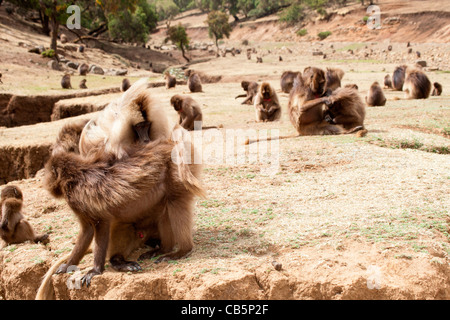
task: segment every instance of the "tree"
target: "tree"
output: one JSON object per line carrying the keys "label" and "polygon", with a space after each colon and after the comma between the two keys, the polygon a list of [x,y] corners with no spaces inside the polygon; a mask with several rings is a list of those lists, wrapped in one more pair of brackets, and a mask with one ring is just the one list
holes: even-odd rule
{"label": "tree", "polygon": [[186,31],[184,27],[180,24],[177,25],[179,26],[173,26],[168,29],[168,37],[171,41],[177,45],[177,47],[181,49],[182,53],[182,55],[186,60],[187,62],[191,61],[185,56],[185,50],[184,50],[189,44],[189,39],[186,33]]}
{"label": "tree", "polygon": [[232,30],[231,26],[228,22],[229,17],[226,13],[218,11],[211,11],[208,15],[208,19],[204,22],[207,23],[209,28],[209,34],[210,38],[214,37],[217,50],[219,50],[218,44],[218,40],[223,39],[224,36],[229,38],[231,30]]}

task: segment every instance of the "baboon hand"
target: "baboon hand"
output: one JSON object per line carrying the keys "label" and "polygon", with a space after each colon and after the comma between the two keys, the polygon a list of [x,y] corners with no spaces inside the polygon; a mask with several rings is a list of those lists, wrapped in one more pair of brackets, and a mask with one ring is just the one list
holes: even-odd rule
{"label": "baboon hand", "polygon": [[102,272],[95,269],[91,269],[88,273],[81,278],[81,283],[82,285],[86,284],[86,287],[90,287],[89,286],[93,277],[97,275],[100,275]]}

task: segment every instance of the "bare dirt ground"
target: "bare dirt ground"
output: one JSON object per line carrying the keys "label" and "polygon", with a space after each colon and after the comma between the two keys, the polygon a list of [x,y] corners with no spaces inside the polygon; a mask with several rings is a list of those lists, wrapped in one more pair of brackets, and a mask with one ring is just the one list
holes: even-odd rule
{"label": "bare dirt ground", "polygon": [[[255,43],[258,53],[264,52],[264,63],[256,64],[254,56],[249,62],[244,54],[216,59],[190,66],[211,75],[223,75],[223,82],[202,85],[204,92],[191,95],[203,105],[204,125],[223,125],[223,129],[203,131],[204,181],[209,198],[197,201],[195,210],[194,249],[189,258],[156,264],[151,261],[142,261],[143,272],[119,273],[107,268],[103,275],[94,277],[90,288],[68,290],[68,275],[52,276],[56,299],[450,299],[450,199],[450,114],[449,101],[450,71],[443,58],[439,65],[436,55],[449,56],[448,38],[444,43],[415,43],[414,47],[422,52],[422,59],[440,66],[435,72],[425,68],[430,80],[443,84],[444,95],[423,100],[403,100],[403,92],[385,90],[388,101],[385,107],[367,107],[366,126],[369,132],[363,139],[354,136],[302,137],[279,140],[278,159],[244,159],[243,163],[232,162],[241,144],[237,141],[231,148],[223,142],[230,130],[269,132],[279,129],[281,136],[296,133],[287,116],[288,94],[278,93],[284,112],[280,122],[256,124],[253,108],[233,98],[242,92],[240,80],[269,81],[278,91],[280,74],[286,70],[302,70],[309,65],[341,67],[345,72],[343,84],[356,83],[363,98],[373,81],[382,82],[385,74],[391,73],[398,62],[413,64],[417,58],[408,56],[405,42],[394,44],[393,52],[380,53],[380,57],[364,59],[347,53],[348,47],[357,51],[386,49],[386,42],[355,40],[350,42],[306,43],[266,41]],[[38,232],[50,232],[51,243],[46,246],[28,243],[8,246],[0,251],[0,297],[4,299],[33,299],[41,278],[54,261],[71,250],[79,230],[76,218],[63,200],[53,199],[42,187],[42,170],[35,177],[9,182],[23,189],[25,200],[25,215]],[[0,129],[0,147],[4,150],[52,143],[60,127],[72,118],[47,123]],[[168,91],[162,87],[151,89],[174,123],[177,115],[168,102],[173,94],[188,92],[184,84]],[[310,54],[316,48],[332,53],[330,44],[334,44],[336,57],[324,58]],[[214,155],[227,163],[208,161],[209,149],[223,145],[223,150]],[[89,253],[79,266],[83,273],[93,265],[93,255]],[[281,271],[274,270],[273,260],[282,264]],[[48,71],[56,79],[61,73]],[[133,254],[135,260],[143,249]],[[283,62],[277,61],[282,51]]]}

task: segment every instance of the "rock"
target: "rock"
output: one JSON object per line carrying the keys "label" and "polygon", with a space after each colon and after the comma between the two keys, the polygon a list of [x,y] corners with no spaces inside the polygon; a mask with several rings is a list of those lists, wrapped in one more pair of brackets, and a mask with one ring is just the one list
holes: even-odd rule
{"label": "rock", "polygon": [[39,46],[32,48],[28,50],[28,52],[33,53],[40,54],[46,49],[42,46]]}
{"label": "rock", "polygon": [[426,67],[427,66],[427,62],[424,60],[418,60],[417,59],[416,64],[422,67]]}
{"label": "rock", "polygon": [[61,34],[60,38],[60,42],[63,44],[67,43],[68,41],[68,39],[66,35],[65,34]]}
{"label": "rock", "polygon": [[48,67],[54,70],[59,70],[59,65],[57,61],[56,60],[53,60],[49,61],[47,65],[48,65]]}
{"label": "rock", "polygon": [[77,70],[79,66],[79,63],[71,61],[68,61],[66,64],[67,67]]}
{"label": "rock", "polygon": [[91,68],[90,72],[94,73],[95,74],[102,75],[104,74],[104,70],[100,67],[95,65]]}
{"label": "rock", "polygon": [[314,56],[319,56],[323,55],[323,52],[321,51],[313,51],[312,54]]}
{"label": "rock", "polygon": [[272,264],[275,269],[275,270],[280,271],[282,268],[282,264],[276,261],[272,261]]}
{"label": "rock", "polygon": [[83,45],[80,45],[78,48],[78,52],[83,53],[85,48]]}
{"label": "rock", "polygon": [[115,75],[118,76],[123,76],[127,74],[128,70],[126,69],[123,69],[115,71]]}

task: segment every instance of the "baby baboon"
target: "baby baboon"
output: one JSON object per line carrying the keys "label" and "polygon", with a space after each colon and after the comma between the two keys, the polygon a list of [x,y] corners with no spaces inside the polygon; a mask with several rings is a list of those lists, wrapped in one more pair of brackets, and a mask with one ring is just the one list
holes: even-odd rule
{"label": "baby baboon", "polygon": [[407,67],[406,65],[402,65],[395,68],[392,79],[392,86],[394,90],[401,91],[403,90],[403,86],[405,79],[405,75]]}
{"label": "baby baboon", "polygon": [[6,245],[22,243],[29,240],[36,243],[40,242],[43,244],[49,243],[49,234],[36,235],[32,227],[27,220],[25,220],[22,213],[23,197],[22,191],[16,186],[11,185],[4,188],[1,193],[1,199],[0,203],[1,213],[0,236]]}
{"label": "baby baboon", "polygon": [[67,89],[72,89],[70,78],[70,74],[66,74],[62,77],[61,82],[61,84],[62,88]]}
{"label": "baby baboon", "polygon": [[[170,102],[179,115],[179,124],[187,130],[194,130],[195,127],[201,130],[202,126],[202,113],[200,105],[192,98],[188,96],[182,95],[177,94],[177,95],[172,96]],[[201,122],[196,126],[194,127],[195,122]]]}
{"label": "baby baboon", "polygon": [[385,89],[389,88],[393,88],[393,87],[390,75],[388,73],[384,78],[384,87]]}
{"label": "baby baboon", "polygon": [[406,68],[406,78],[404,83],[404,87],[405,95],[406,99],[425,99],[429,97],[431,90],[432,85],[429,79],[426,74],[422,71],[418,69],[412,68]]}
{"label": "baby baboon", "polygon": [[235,99],[242,97],[246,97],[246,99],[240,104],[248,104],[253,105],[254,103],[254,98],[257,94],[258,93],[259,85],[257,82],[247,81],[243,80],[241,83],[242,88],[248,93],[246,94],[242,94],[235,97]]}
{"label": "baby baboon", "polygon": [[434,87],[431,95],[434,96],[440,96],[442,92],[442,85],[440,83],[436,82],[433,83],[433,87]]}
{"label": "baby baboon", "polygon": [[176,77],[172,76],[168,71],[164,74],[166,82],[166,89],[173,88],[176,86]]}
{"label": "baby baboon", "polygon": [[298,75],[302,73],[301,72],[287,71],[284,72],[283,72],[280,80],[280,84],[282,92],[287,93],[289,93],[291,90],[293,86],[294,81],[297,76]]}
{"label": "baby baboon", "polygon": [[277,95],[275,91],[269,83],[263,82],[261,85],[255,98],[254,104],[256,115],[256,121],[276,121],[280,119],[281,115],[281,107]]}
{"label": "baby baboon", "polygon": [[341,87],[341,81],[345,73],[342,69],[336,68],[327,68],[326,71],[326,81],[327,85],[326,90],[330,90],[333,91],[338,88]]}
{"label": "baby baboon", "polygon": [[131,84],[129,80],[130,79],[124,78],[122,81],[121,87],[121,91],[124,92],[128,90],[131,86]]}
{"label": "baby baboon", "polygon": [[200,78],[197,73],[193,72],[191,72],[189,76],[187,84],[190,91],[193,92],[203,92],[202,89],[202,84]]}
{"label": "baby baboon", "polygon": [[79,75],[84,76],[88,73],[89,69],[89,65],[85,63],[82,63],[78,68]]}
{"label": "baby baboon", "polygon": [[87,89],[86,83],[87,79],[82,79],[79,84],[79,88],[82,89]]}
{"label": "baby baboon", "polygon": [[368,106],[384,106],[386,102],[386,99],[384,94],[378,82],[374,82],[371,86],[368,92],[368,94],[365,98],[366,102]]}
{"label": "baby baboon", "polygon": [[356,90],[349,88],[338,88],[331,94],[325,102],[327,109],[325,113],[325,117],[329,123],[340,125],[345,129],[345,133],[353,133],[364,129],[365,109],[365,105],[360,95]]}

